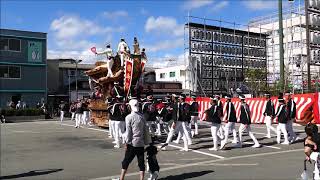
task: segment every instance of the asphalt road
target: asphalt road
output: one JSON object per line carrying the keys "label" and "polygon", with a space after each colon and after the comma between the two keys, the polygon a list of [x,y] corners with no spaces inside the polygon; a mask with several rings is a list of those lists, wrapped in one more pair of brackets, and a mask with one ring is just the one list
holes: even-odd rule
{"label": "asphalt road", "polygon": [[[66,121],[62,123],[51,121],[46,121],[42,122],[27,122],[21,123],[1,124],[1,179],[13,179],[17,178],[34,180],[55,179],[77,180],[84,179],[111,179],[119,176],[124,149],[113,149],[112,140],[107,138],[107,129],[93,128],[84,127],[79,129],[74,128],[74,122]],[[158,160],[160,164],[160,179],[170,179],[174,180],[187,179],[199,179],[204,180],[219,179],[299,179],[303,169],[303,163],[304,157],[302,140],[290,145],[280,145],[276,143],[275,137],[268,139],[264,137],[266,132],[265,125],[254,125],[252,128],[258,140],[264,146],[260,148],[251,148],[252,142],[249,136],[244,136],[245,143],[243,148],[233,148],[231,143],[228,144],[226,150],[221,150],[216,152],[207,150],[212,146],[212,141],[209,128],[203,125],[200,131],[200,135],[192,140],[194,144],[190,146],[191,151],[187,152],[178,151],[183,145],[173,143],[164,151],[159,152],[158,156]],[[137,162],[135,159],[129,168],[127,179],[138,179],[138,169]],[[299,137],[304,138],[303,127],[296,126],[295,129],[299,133]],[[307,165],[310,171],[312,169],[311,165]]]}

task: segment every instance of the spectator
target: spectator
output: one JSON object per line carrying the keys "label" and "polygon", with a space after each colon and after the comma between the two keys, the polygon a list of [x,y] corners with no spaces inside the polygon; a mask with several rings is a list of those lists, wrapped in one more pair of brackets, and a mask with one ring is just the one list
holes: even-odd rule
{"label": "spectator", "polygon": [[16,109],[21,109],[22,108],[22,104],[21,101],[18,101],[17,106],[16,104]]}

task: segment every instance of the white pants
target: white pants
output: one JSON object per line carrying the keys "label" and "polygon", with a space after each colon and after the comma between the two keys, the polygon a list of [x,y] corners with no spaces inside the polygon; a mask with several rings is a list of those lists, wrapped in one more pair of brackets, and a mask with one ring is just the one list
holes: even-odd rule
{"label": "white pants", "polygon": [[317,152],[312,152],[310,156],[310,159],[314,161],[315,161],[314,174],[314,180],[320,180],[320,170],[319,172],[320,164],[320,160],[319,153]]}
{"label": "white pants", "polygon": [[194,125],[194,134],[197,135],[198,135],[198,121],[199,117],[197,116],[191,116],[191,121],[190,125],[191,127],[193,123]]}
{"label": "white pants", "polygon": [[122,143],[124,139],[125,127],[125,122],[123,121],[113,121],[114,127],[115,128],[114,131],[115,135],[114,133],[115,136],[113,137],[115,137],[116,145],[120,146],[122,140]]}
{"label": "white pants", "polygon": [[87,124],[89,120],[89,111],[84,111],[83,114],[82,120],[82,124]]}
{"label": "white pants", "polygon": [[250,125],[241,124],[239,128],[239,140],[241,145],[242,143],[242,135],[244,131],[247,131],[250,137],[253,141],[255,145],[258,145],[259,143],[252,132],[251,129]]}
{"label": "white pants", "polygon": [[288,120],[286,124],[286,128],[288,133],[288,140],[290,141],[296,138],[297,136],[294,131],[293,128],[293,124],[294,118],[293,118],[289,120]]}
{"label": "white pants", "polygon": [[60,121],[62,122],[63,121],[65,112],[64,111],[60,111]]}
{"label": "white pants", "polygon": [[121,66],[124,66],[124,53],[120,53]]}
{"label": "white pants", "polygon": [[80,124],[82,120],[82,114],[78,113],[76,113],[76,127],[80,127]]}
{"label": "white pants", "polygon": [[112,137],[115,138],[115,121],[111,120],[111,131],[110,129]]}
{"label": "white pants", "polygon": [[224,128],[225,128],[223,124],[220,124],[220,128],[218,129],[218,133],[217,134],[220,139],[224,139],[224,131],[223,133]]}
{"label": "white pants", "polygon": [[267,137],[269,137],[270,139],[271,135],[271,130],[275,133],[277,133],[276,129],[272,126],[272,117],[270,116],[266,116],[265,118],[265,122],[267,130]]}
{"label": "white pants", "polygon": [[71,121],[75,120],[75,112],[71,112]]}
{"label": "white pants", "polygon": [[188,139],[190,144],[191,140],[191,139],[187,130],[187,122],[184,122],[178,121],[174,123],[176,124],[175,128],[171,128],[167,138],[166,143],[170,143],[173,137],[175,131],[179,133],[179,131],[182,135],[182,137],[184,144],[184,149],[188,150]]}
{"label": "white pants", "polygon": [[225,136],[224,142],[226,143],[228,142],[228,138],[230,130],[233,132],[233,141],[235,144],[238,140],[237,137],[237,133],[235,127],[235,122],[228,122],[225,127],[224,130],[225,128],[225,132],[224,136]]}
{"label": "white pants", "polygon": [[146,124],[149,129],[150,135],[153,136],[155,135],[155,131],[154,126],[156,123],[155,121],[146,121]]}
{"label": "white pants", "polygon": [[161,127],[162,117],[157,116],[156,119],[157,119],[156,123],[157,127],[156,133],[157,135],[161,135]]}
{"label": "white pants", "polygon": [[113,134],[112,124],[112,120],[109,119],[108,121],[109,127],[109,137],[113,138],[114,137]]}
{"label": "white pants", "polygon": [[277,127],[277,142],[280,143],[281,137],[281,132],[283,133],[285,141],[283,142],[287,143],[289,142],[288,140],[288,136],[286,128],[286,124],[284,123],[279,123]]}
{"label": "white pants", "polygon": [[218,140],[221,138],[218,139],[218,132],[221,124],[216,123],[212,123],[211,128],[211,132],[213,140],[213,148],[217,149],[218,144]]}

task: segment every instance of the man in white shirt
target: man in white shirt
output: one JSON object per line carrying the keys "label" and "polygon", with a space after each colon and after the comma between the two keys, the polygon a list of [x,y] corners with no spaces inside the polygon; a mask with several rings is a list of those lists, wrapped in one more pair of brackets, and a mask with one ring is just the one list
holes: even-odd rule
{"label": "man in white shirt", "polygon": [[128,46],[124,39],[122,38],[120,41],[119,45],[118,43],[118,47],[117,52],[119,56],[120,54],[121,63],[121,67],[125,66],[124,65],[124,56],[127,52],[128,53],[130,54],[130,51]]}
{"label": "man in white shirt", "polygon": [[111,46],[112,45],[108,44],[107,43],[106,50],[102,52],[97,52],[96,55],[105,55],[107,56],[107,60],[103,62],[105,62],[107,63],[97,67],[95,68],[100,68],[102,67],[107,68],[108,72],[107,77],[113,77],[112,69],[114,61],[113,54],[113,49],[112,51]]}

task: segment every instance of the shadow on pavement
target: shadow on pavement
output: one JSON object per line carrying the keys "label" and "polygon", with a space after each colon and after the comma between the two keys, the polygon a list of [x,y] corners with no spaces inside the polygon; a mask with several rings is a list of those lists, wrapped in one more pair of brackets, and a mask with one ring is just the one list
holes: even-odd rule
{"label": "shadow on pavement", "polygon": [[166,176],[168,177],[161,178],[158,180],[182,180],[192,178],[199,177],[213,172],[215,171],[209,170],[206,171],[194,172],[179,174],[181,175]]}
{"label": "shadow on pavement", "polygon": [[61,171],[64,169],[44,169],[42,170],[35,170],[24,173],[12,175],[4,176],[0,176],[0,179],[12,179],[26,177],[36,176],[49,174]]}

